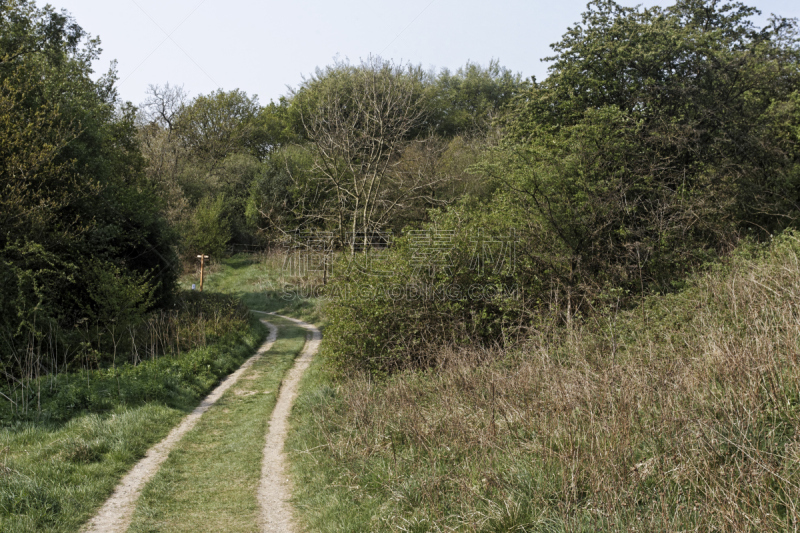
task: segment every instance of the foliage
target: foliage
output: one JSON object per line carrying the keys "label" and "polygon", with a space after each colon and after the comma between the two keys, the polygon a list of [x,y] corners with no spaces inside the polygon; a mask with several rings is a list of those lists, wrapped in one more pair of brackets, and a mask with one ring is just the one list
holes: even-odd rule
{"label": "foliage", "polygon": [[[438,244],[448,264],[431,275],[415,267],[415,262],[432,260],[413,247],[411,233],[390,252],[393,275],[379,282],[359,274],[349,274],[337,282],[353,289],[345,300],[333,293],[330,351],[344,372],[426,366],[432,344],[505,343],[516,327],[528,330],[543,316],[566,322],[611,308],[632,307],[648,294],[669,292],[681,287],[686,276],[731,251],[743,235],[763,239],[793,224],[797,217],[799,165],[797,109],[800,56],[794,21],[775,18],[760,31],[749,20],[755,11],[742,5],[684,0],[669,8],[624,8],[605,0],[591,3],[582,23],[570,29],[553,48],[557,52],[547,80],[529,85],[497,123],[501,136],[471,169],[489,183],[474,196],[447,203],[445,209],[429,212],[427,224],[410,226],[447,237]],[[510,237],[515,243],[513,260],[503,268],[475,269],[476,242],[483,234],[493,240]],[[357,288],[384,282],[391,285],[431,287],[434,294],[457,286],[462,293],[444,298],[418,298],[412,303],[385,296],[361,295]],[[473,286],[512,288],[514,296],[474,300],[462,292]],[[361,331],[375,338],[358,340]]]}
{"label": "foliage", "polygon": [[395,531],[399,523],[410,530],[523,531],[786,531],[800,520],[800,468],[800,417],[797,301],[800,284],[800,234],[788,231],[766,246],[746,244],[722,264],[691,278],[682,292],[648,297],[637,309],[621,311],[612,307],[566,325],[557,320],[538,320],[530,336],[512,349],[453,346],[431,351],[432,369],[401,372],[382,382],[358,373],[333,381],[322,364],[313,366],[293,412],[295,431],[286,445],[293,459],[295,497],[309,530]]}
{"label": "foliage", "polygon": [[273,238],[279,238],[283,233],[325,227],[316,214],[326,211],[332,197],[314,176],[313,166],[314,156],[307,146],[293,145],[276,150],[265,164],[262,172],[251,181],[246,207],[247,223]]}
{"label": "foliage", "polygon": [[[729,249],[744,232],[763,238],[794,223],[797,216],[797,138],[787,134],[794,119],[800,55],[794,21],[773,17],[766,28],[757,30],[749,19],[757,10],[742,5],[686,0],[667,8],[626,8],[605,0],[591,3],[580,24],[573,26],[553,48],[557,52],[547,80],[533,85],[503,122],[505,135],[499,148],[480,166],[485,174],[500,181],[503,190],[492,209],[515,209],[556,238],[570,263],[552,282],[566,284],[586,296],[608,285],[634,293],[669,290],[690,269]],[[557,251],[534,247],[533,252],[550,256]]]}
{"label": "foliage", "polygon": [[[442,344],[464,346],[474,343],[503,343],[514,333],[516,322],[525,316],[525,298],[528,288],[516,285],[514,256],[516,246],[511,229],[505,235],[479,232],[457,232],[447,228],[445,215],[438,213],[431,224],[394,240],[390,249],[341,258],[333,269],[332,281],[325,289],[326,314],[329,318],[323,350],[330,362],[343,374],[365,371],[377,376],[383,376],[401,369],[427,367],[436,347]],[[479,223],[464,227],[479,230]]]}
{"label": "foliage", "polygon": [[486,67],[470,62],[453,73],[445,68],[438,74],[430,89],[432,114],[431,121],[437,133],[444,137],[486,135],[495,117],[517,97],[526,90],[528,84],[522,80],[521,76],[500,65],[499,60],[492,60]]}
{"label": "foliage", "polygon": [[424,74],[419,67],[400,65],[374,57],[357,65],[341,62],[319,71],[294,93],[293,102],[305,130],[305,134],[312,144],[314,159],[313,170],[327,196],[332,198],[327,211],[312,213],[335,229],[340,244],[348,244],[354,253],[357,241],[368,239],[368,235],[383,230],[394,211],[400,209],[404,200],[415,195],[428,184],[428,176],[393,172],[397,161],[411,140],[419,136],[424,127],[427,113]]}
{"label": "foliage", "polygon": [[180,112],[176,128],[177,133],[183,145],[193,154],[194,158],[206,165],[210,172],[232,152],[246,152],[262,159],[272,145],[265,137],[262,129],[257,126],[257,119],[260,109],[257,97],[250,97],[240,90],[226,91],[218,90],[210,94],[198,96]]}
{"label": "foliage", "polygon": [[228,242],[231,236],[230,223],[225,214],[225,197],[221,196],[214,199],[207,197],[203,198],[194,212],[190,221],[185,227],[183,241],[184,255],[190,259],[198,254],[204,254],[219,258],[223,256]]}
{"label": "foliage", "polygon": [[24,369],[37,375],[44,368],[27,349],[40,344],[48,331],[69,329],[91,316],[98,316],[101,305],[95,297],[102,292],[98,271],[113,272],[121,287],[140,284],[144,300],[130,303],[168,304],[176,277],[171,233],[159,215],[159,201],[143,172],[143,162],[137,142],[132,108],[116,101],[113,70],[96,82],[91,79],[91,63],[99,54],[99,41],[92,39],[65,13],[56,13],[51,7],[37,8],[32,1],[14,0],[0,6],[0,110],[0,184],[4,192],[0,201],[0,271],[4,281],[0,290],[3,312],[1,337],[5,378],[14,381]]}
{"label": "foliage", "polygon": [[[286,99],[261,107],[256,96],[249,96],[240,90],[215,92],[189,99],[181,87],[151,86],[148,97],[138,113],[139,135],[148,165],[148,174],[166,202],[165,214],[174,227],[191,227],[198,215],[196,211],[208,208],[200,205],[207,197],[225,197],[223,212],[231,227],[230,244],[264,244],[264,237],[259,230],[260,221],[248,203],[254,184],[263,181],[262,177],[273,168],[275,153],[299,138],[295,131],[294,119]],[[184,248],[190,244],[184,241]]]}
{"label": "foliage", "polygon": [[[139,138],[147,164],[147,174],[164,200],[163,212],[174,228],[188,224],[203,197],[226,195],[225,213],[232,226],[231,244],[264,245],[280,236],[311,228],[338,231],[340,244],[353,239],[353,221],[359,234],[386,228],[398,231],[407,223],[416,224],[427,218],[426,209],[448,205],[467,191],[483,193],[485,188],[480,177],[466,172],[484,146],[492,118],[527,85],[494,60],[487,68],[471,63],[453,73],[445,69],[436,76],[412,65],[396,65],[374,58],[356,65],[341,61],[318,71],[287,96],[264,105],[241,91],[219,91],[189,99],[182,87],[151,86],[137,114]],[[393,122],[392,128],[364,135],[379,117],[384,127]],[[365,154],[372,154],[371,163],[365,163]]]}

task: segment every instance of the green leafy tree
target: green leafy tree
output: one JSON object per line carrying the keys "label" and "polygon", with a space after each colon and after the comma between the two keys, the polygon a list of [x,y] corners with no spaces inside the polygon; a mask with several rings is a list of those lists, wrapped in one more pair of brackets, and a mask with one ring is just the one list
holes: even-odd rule
{"label": "green leafy tree", "polygon": [[191,260],[196,254],[206,254],[218,258],[224,256],[227,245],[231,238],[231,227],[230,222],[225,213],[226,207],[226,201],[224,196],[220,196],[215,199],[209,197],[203,198],[195,210],[189,222],[184,227],[183,245],[184,249],[184,255]]}
{"label": "green leafy tree", "polygon": [[442,70],[431,85],[430,89],[433,95],[431,99],[432,115],[431,120],[438,134],[446,137],[463,136],[486,135],[493,121],[503,109],[525,90],[528,84],[522,80],[521,75],[512,73],[509,69],[501,66],[498,60],[492,60],[487,67],[469,62],[454,73],[446,69]]}
{"label": "green leafy tree", "polygon": [[288,233],[317,229],[330,229],[319,214],[331,211],[334,197],[329,193],[329,189],[314,173],[314,153],[310,147],[302,145],[290,145],[274,152],[264,166],[261,173],[252,181],[246,207],[246,215],[248,223],[270,238],[282,238]]}
{"label": "green leafy tree", "polygon": [[[0,189],[0,269],[3,282],[0,291],[3,313],[0,324],[3,353],[24,353],[55,329],[68,331],[97,305],[90,295],[97,288],[87,264],[102,264],[146,285],[157,304],[169,301],[176,277],[171,235],[159,213],[160,201],[145,176],[134,123],[134,110],[116,99],[113,70],[94,82],[90,65],[99,52],[99,41],[91,38],[66,14],[22,0],[14,0],[0,4]],[[9,375],[22,370],[19,364]]]}
{"label": "green leafy tree", "polygon": [[[755,28],[750,19],[758,11],[742,4],[695,0],[683,0],[668,8],[626,8],[605,0],[590,3],[581,23],[571,28],[553,48],[556,52],[548,79],[530,88],[503,122],[505,138],[483,167],[486,174],[503,182],[505,191],[497,202],[517,205],[515,210],[555,235],[571,258],[567,269],[558,278],[569,286],[619,286],[631,291],[666,290],[690,268],[731,247],[743,232],[766,236],[794,223],[799,213],[796,140],[775,132],[776,123],[791,123],[798,76],[798,51],[795,21],[773,17],[764,29]],[[533,247],[532,255],[550,255]]]}

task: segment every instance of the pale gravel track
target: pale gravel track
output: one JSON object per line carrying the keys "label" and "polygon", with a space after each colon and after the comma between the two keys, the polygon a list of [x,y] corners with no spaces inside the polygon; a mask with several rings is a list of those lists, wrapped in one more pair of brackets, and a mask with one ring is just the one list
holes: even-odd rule
{"label": "pale gravel track", "polygon": [[283,379],[275,407],[271,418],[262,460],[262,475],[257,497],[261,507],[261,528],[263,533],[290,533],[296,530],[289,501],[291,493],[291,486],[285,471],[286,458],[284,448],[287,432],[288,419],[292,405],[297,395],[298,386],[303,373],[308,367],[321,342],[322,336],[320,330],[310,324],[292,318],[270,313],[259,313],[270,314],[293,322],[309,331],[307,341],[302,352],[295,360],[295,364]]}
{"label": "pale gravel track", "polygon": [[191,414],[187,415],[180,424],[170,432],[166,438],[148,450],[146,454],[120,482],[111,496],[104,504],[96,515],[81,530],[86,533],[123,533],[130,527],[136,503],[144,486],[155,474],[161,465],[167,458],[171,450],[183,436],[194,427],[201,417],[258,359],[271,348],[277,337],[278,328],[263,320],[270,330],[268,338],[256,353],[225,379],[211,392]]}

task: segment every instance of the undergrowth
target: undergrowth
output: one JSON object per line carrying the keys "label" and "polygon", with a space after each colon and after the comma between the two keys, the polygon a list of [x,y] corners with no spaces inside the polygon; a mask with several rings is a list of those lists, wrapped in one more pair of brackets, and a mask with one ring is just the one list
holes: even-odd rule
{"label": "undergrowth", "polygon": [[[227,295],[181,291],[170,308],[153,311],[141,322],[124,330],[107,351],[97,350],[103,343],[84,342],[80,336],[68,335],[69,345],[60,346],[65,339],[54,333],[52,337],[45,336],[29,346],[19,365],[26,372],[14,373],[6,367],[12,357],[0,362],[0,369],[7,382],[0,387],[0,422],[10,419],[65,420],[83,411],[102,411],[121,404],[132,404],[169,398],[180,393],[174,389],[188,386],[194,390],[206,390],[208,380],[214,381],[229,370],[230,362],[209,351],[210,346],[235,342],[238,336],[248,331],[249,312],[239,301]],[[86,334],[91,336],[94,329],[87,326]]]}
{"label": "undergrowth", "polygon": [[566,327],[542,323],[526,341],[512,350],[443,347],[433,355],[434,369],[402,372],[378,384],[365,375],[334,382],[319,362],[307,376],[294,415],[295,432],[287,445],[292,454],[296,504],[310,531],[795,531],[800,515],[800,238],[788,232],[766,247],[745,246],[723,264],[693,278],[681,293],[648,298],[636,309],[619,313],[612,308],[589,319],[573,319]]}

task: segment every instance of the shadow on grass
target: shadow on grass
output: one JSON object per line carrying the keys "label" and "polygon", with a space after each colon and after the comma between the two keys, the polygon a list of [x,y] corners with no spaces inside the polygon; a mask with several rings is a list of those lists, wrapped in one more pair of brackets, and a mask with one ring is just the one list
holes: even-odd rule
{"label": "shadow on grass", "polygon": [[318,300],[309,298],[299,298],[285,299],[281,298],[281,293],[274,291],[265,291],[261,292],[244,292],[236,294],[245,304],[249,308],[255,310],[275,313],[305,320],[309,322],[319,324],[321,320],[320,311],[320,304]]}
{"label": "shadow on grass", "polygon": [[249,267],[252,265],[259,263],[259,258],[247,255],[236,255],[223,260],[223,264],[230,268],[234,270],[238,270]]}

